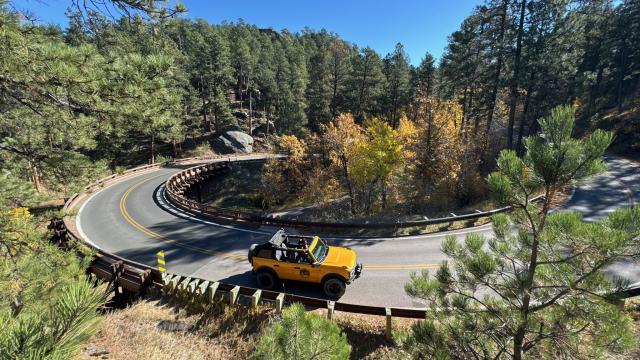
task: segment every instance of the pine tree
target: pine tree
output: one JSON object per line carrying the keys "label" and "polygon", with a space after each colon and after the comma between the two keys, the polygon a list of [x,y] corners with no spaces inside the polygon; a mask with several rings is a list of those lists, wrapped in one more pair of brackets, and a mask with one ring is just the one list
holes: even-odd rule
{"label": "pine tree", "polygon": [[402,44],[398,43],[395,47],[394,52],[387,55],[384,60],[384,66],[383,71],[387,80],[387,86],[384,97],[384,101],[388,120],[392,127],[397,127],[403,106],[408,102],[410,79],[410,69],[409,60]]}
{"label": "pine tree", "polygon": [[292,359],[307,359],[330,360],[349,359],[351,348],[348,344],[345,334],[341,332],[339,327],[334,323],[321,317],[320,315],[306,312],[304,306],[300,304],[294,304],[284,311],[281,321],[275,323],[273,327],[264,332],[251,359],[279,360]]}
{"label": "pine tree", "polygon": [[[584,223],[578,213],[566,212],[549,213],[553,196],[565,185],[603,170],[602,154],[611,142],[611,134],[598,130],[582,141],[571,138],[576,112],[570,107],[557,107],[547,117],[540,119],[541,134],[526,139],[527,154],[519,159],[513,150],[503,150],[498,161],[498,170],[487,178],[494,197],[499,204],[515,206],[513,215],[500,215],[493,218],[495,238],[489,239],[480,234],[468,235],[463,243],[450,235],[442,246],[444,253],[451,258],[451,268],[447,261],[432,278],[427,272],[413,275],[406,289],[409,294],[430,301],[426,320],[414,326],[408,342],[415,355],[454,358],[472,356],[479,358],[548,358],[567,357],[590,358],[606,352],[618,353],[628,350],[633,343],[629,320],[612,301],[616,297],[604,295],[617,291],[622,284],[606,277],[603,271],[609,264],[637,255],[640,230],[640,207],[620,209],[598,223]],[[541,190],[545,196],[539,206],[529,201]]]}
{"label": "pine tree", "polygon": [[381,105],[380,102],[385,86],[385,77],[382,71],[383,65],[382,59],[373,49],[366,47],[361,50],[357,55],[352,57],[352,72],[349,79],[347,95],[351,97],[349,101],[351,111],[360,122],[371,116],[380,114]]}

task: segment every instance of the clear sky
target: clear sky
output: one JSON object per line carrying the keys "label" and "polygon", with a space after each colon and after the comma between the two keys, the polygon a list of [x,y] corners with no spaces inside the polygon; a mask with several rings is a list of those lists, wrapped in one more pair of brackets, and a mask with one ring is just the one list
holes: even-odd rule
{"label": "clear sky", "polygon": [[[427,51],[439,59],[447,43],[447,36],[459,28],[461,23],[482,0],[269,0],[183,0],[189,12],[186,16],[192,18],[203,18],[212,23],[219,23],[223,21],[235,21],[242,17],[245,22],[266,28],[270,27],[276,30],[288,29],[293,32],[301,31],[305,26],[317,30],[324,29],[339,34],[343,39],[361,46],[370,46],[383,55],[391,51],[397,42],[403,43],[412,63],[417,65]],[[66,23],[64,12],[71,0],[12,0],[11,4],[20,11],[27,10],[36,15],[41,22],[58,24],[64,27]]]}

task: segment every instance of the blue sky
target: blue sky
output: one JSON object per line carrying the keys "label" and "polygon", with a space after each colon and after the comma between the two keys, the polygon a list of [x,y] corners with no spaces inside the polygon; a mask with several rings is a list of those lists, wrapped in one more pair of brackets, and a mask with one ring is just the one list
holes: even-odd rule
{"label": "blue sky", "polygon": [[[482,0],[302,0],[183,0],[189,11],[186,17],[195,18],[203,18],[212,23],[219,23],[223,21],[235,21],[241,18],[246,22],[261,27],[270,27],[277,30],[286,29],[293,32],[299,31],[306,26],[318,30],[324,28],[339,35],[344,39],[360,46],[370,46],[383,55],[391,51],[397,42],[403,43],[412,63],[417,65],[427,51],[439,59],[447,43],[447,36],[457,29],[462,22]],[[19,10],[29,10],[45,23],[56,23],[64,27],[66,23],[64,12],[71,0],[14,0],[10,3]]]}

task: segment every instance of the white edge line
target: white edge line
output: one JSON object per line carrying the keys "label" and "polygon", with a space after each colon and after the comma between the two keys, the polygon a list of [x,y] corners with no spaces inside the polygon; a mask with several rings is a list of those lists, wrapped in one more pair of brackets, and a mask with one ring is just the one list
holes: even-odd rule
{"label": "white edge line", "polygon": [[157,199],[163,206],[163,208],[171,213],[175,216],[206,224],[231,230],[239,231],[249,233],[264,235],[273,235],[269,232],[250,230],[228,225],[213,222],[195,217],[187,213],[176,208],[167,200],[165,192],[165,184],[163,183],[158,191]]}
{"label": "white edge line", "polygon": [[86,205],[97,195],[109,187],[104,187],[98,191],[94,193],[88,198],[83,203],[78,211],[76,218],[76,226],[83,240],[99,250],[103,250],[102,248],[92,241],[90,239],[83,230],[80,219],[81,219],[81,215]]}

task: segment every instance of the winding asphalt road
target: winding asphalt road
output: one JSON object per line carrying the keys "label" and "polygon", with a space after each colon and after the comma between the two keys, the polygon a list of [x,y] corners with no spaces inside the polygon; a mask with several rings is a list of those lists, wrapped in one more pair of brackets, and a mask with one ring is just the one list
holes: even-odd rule
{"label": "winding asphalt road", "polygon": [[[268,227],[252,227],[218,224],[197,219],[179,211],[166,202],[164,195],[164,183],[167,178],[184,167],[160,169],[124,179],[95,193],[81,204],[76,223],[78,229],[84,238],[103,250],[139,262],[155,266],[157,252],[164,249],[168,272],[246,286],[257,287],[245,256],[251,243],[265,242],[276,229]],[[425,305],[405,295],[404,288],[411,272],[437,268],[446,257],[439,248],[445,236],[452,234],[461,238],[472,232],[492,236],[491,225],[442,233],[396,238],[372,239],[329,239],[330,244],[352,247],[365,267],[362,277],[349,286],[341,301],[366,305],[405,307],[422,307]],[[565,208],[582,212],[588,221],[603,217],[617,207],[633,204],[640,195],[640,164],[615,157],[607,157],[609,171],[582,184],[575,191]],[[640,282],[640,267],[636,264],[616,264],[609,271],[634,283]],[[283,291],[324,298],[319,286],[304,284],[288,283]]]}

